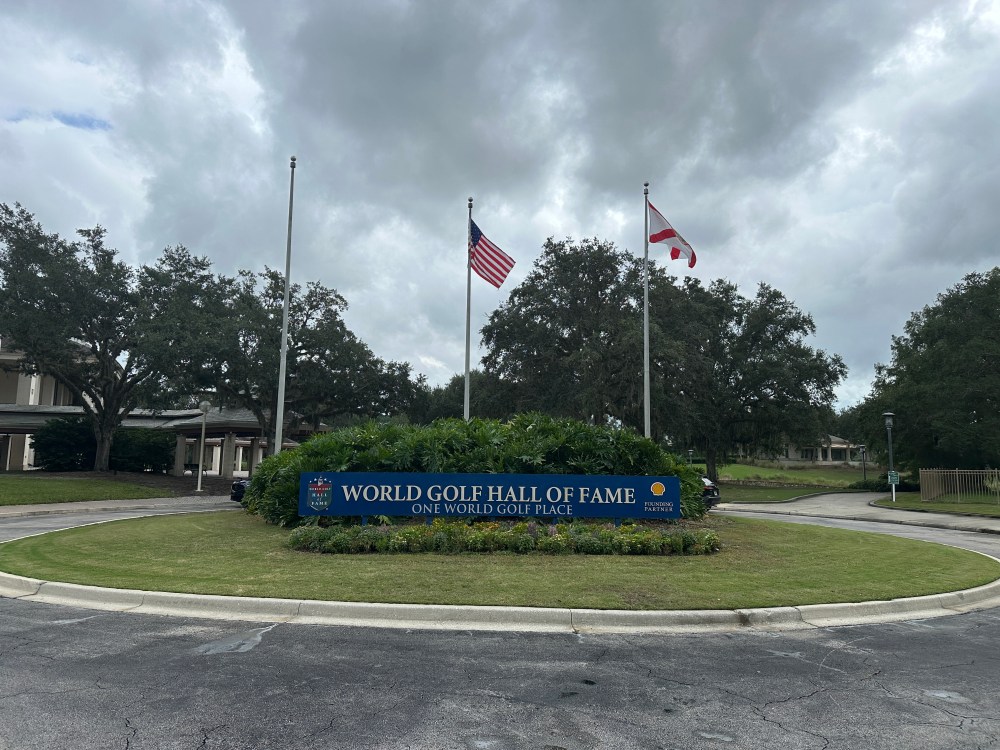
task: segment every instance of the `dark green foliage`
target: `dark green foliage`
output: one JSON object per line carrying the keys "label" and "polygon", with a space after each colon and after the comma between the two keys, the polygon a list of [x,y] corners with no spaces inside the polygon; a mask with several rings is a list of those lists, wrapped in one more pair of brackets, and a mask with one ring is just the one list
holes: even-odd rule
{"label": "dark green foliage", "polygon": [[388,472],[645,475],[678,475],[682,482],[682,516],[694,518],[705,513],[701,501],[701,483],[697,471],[630,430],[588,425],[571,419],[558,419],[538,414],[518,415],[510,421],[441,419],[428,426],[368,423],[313,437],[298,448],[266,459],[256,470],[244,502],[248,509],[272,523],[284,526],[298,526],[298,477],[301,472],[383,471]]}
{"label": "dark green foliage", "polygon": [[938,297],[936,303],[910,315],[902,335],[892,337],[892,363],[876,366],[876,378],[871,395],[857,409],[856,418],[870,450],[885,464],[887,457],[887,437],[882,412],[895,412],[893,431],[894,456],[897,466],[912,470],[920,468],[981,468],[1000,464],[1000,266],[985,273],[972,273]]}
{"label": "dark green foliage", "polygon": [[[478,370],[471,370],[470,375],[470,413],[478,417],[505,420],[511,418],[516,412],[516,390],[512,382]],[[459,418],[463,417],[465,379],[463,375],[454,375],[447,385],[431,388],[425,385],[421,397],[416,401],[408,416],[412,422],[426,424],[441,418]]]}
{"label": "dark green foliage", "polygon": [[[751,453],[779,451],[787,441],[811,445],[826,433],[836,386],[847,372],[840,357],[811,347],[808,340],[815,332],[813,320],[779,291],[762,283],[751,298],[744,297],[734,285],[720,279],[706,287],[694,278],[674,278],[653,261],[649,267],[651,433],[658,441],[668,437],[679,450],[696,449],[705,459],[709,476],[717,479],[716,462],[739,448]],[[643,394],[642,261],[606,242],[592,240],[556,242],[549,238],[532,271],[491,316],[481,332],[487,352],[483,360],[488,390],[503,395],[506,403],[516,411],[532,410],[599,423],[619,423],[640,430],[644,421]],[[490,414],[472,409],[475,416]]]}
{"label": "dark green foliage", "polygon": [[451,554],[491,552],[561,554],[628,555],[686,555],[709,554],[720,549],[720,540],[715,531],[704,529],[692,531],[675,526],[650,526],[626,523],[619,527],[609,524],[578,522],[545,525],[532,522],[476,522],[436,519],[431,525],[330,527],[304,526],[293,530],[287,545],[296,550],[325,553],[426,553]]}
{"label": "dark green foliage", "polygon": [[101,227],[79,230],[80,240],[70,241],[46,232],[23,207],[0,204],[0,336],[24,357],[19,366],[24,372],[48,374],[69,391],[89,419],[96,447],[91,468],[100,471],[110,469],[111,441],[123,418],[146,396],[161,389],[163,380],[197,367],[225,310],[207,259],[193,257],[182,247],[168,248],[155,266],[133,267],[118,258],[117,251],[105,245],[106,230]]}
{"label": "dark green foliage", "polygon": [[[49,421],[35,432],[32,438],[32,446],[35,452],[35,465],[47,471],[84,471],[93,469],[96,441],[90,420],[78,417],[69,417]],[[119,471],[152,471],[160,473],[166,472],[172,466],[175,441],[174,434],[148,429],[120,429],[115,433],[108,468]]]}
{"label": "dark green foliage", "polygon": [[[293,283],[290,287],[285,413],[294,412],[313,426],[396,415],[411,410],[423,387],[421,379],[411,377],[410,364],[379,359],[347,326],[342,317],[348,302],[335,290],[314,281],[302,286]],[[284,275],[269,268],[258,274],[242,271],[229,290],[228,313],[219,320],[213,342],[215,349],[208,359],[215,371],[213,384],[225,403],[242,406],[255,414],[265,435],[273,437],[276,429],[279,366],[284,295]]]}
{"label": "dark green foliage", "polygon": [[93,469],[96,444],[92,428],[88,420],[71,417],[51,420],[35,432],[31,441],[35,453],[34,465],[48,471],[80,471]]}
{"label": "dark green foliage", "polygon": [[[162,408],[186,401],[191,394],[214,393],[213,401],[245,407],[255,414],[266,436],[274,436],[284,289],[284,275],[269,268],[258,274],[242,270],[236,279],[214,274],[210,260],[193,256],[183,247],[166,248],[154,264],[136,268],[119,259],[117,251],[105,246],[105,228],[82,229],[76,242],[46,232],[22,206],[0,204],[0,337],[23,355],[21,370],[51,376],[71,393],[91,422],[96,441],[93,469],[109,469],[112,437],[121,422],[138,404]],[[424,387],[420,378],[412,378],[409,364],[378,359],[346,326],[341,315],[347,303],[336,291],[311,282],[291,287],[285,414],[295,413],[310,423],[392,415],[410,410]]]}
{"label": "dark green foliage", "polygon": [[175,435],[170,432],[148,429],[131,428],[129,429],[119,429],[115,434],[110,457],[110,466],[111,470],[137,472],[150,471],[163,474],[172,468],[175,446]]}
{"label": "dark green foliage", "polygon": [[[850,489],[854,489],[875,492],[891,492],[891,487],[888,483],[887,478],[883,476],[882,478],[876,478],[854,482],[847,486]],[[898,492],[920,492],[920,482],[907,481],[901,477],[899,483],[896,488]]]}

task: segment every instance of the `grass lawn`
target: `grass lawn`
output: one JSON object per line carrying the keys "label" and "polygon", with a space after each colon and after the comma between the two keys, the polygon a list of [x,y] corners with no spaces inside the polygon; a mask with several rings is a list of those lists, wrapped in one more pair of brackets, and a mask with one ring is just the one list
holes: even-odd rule
{"label": "grass lawn", "polygon": [[0,475],[0,505],[16,505],[69,502],[95,500],[140,499],[163,497],[165,491],[106,479],[88,479],[19,474],[15,475]]}
{"label": "grass lawn", "polygon": [[751,502],[755,503],[764,502],[785,502],[791,499],[824,491],[822,487],[767,487],[731,484],[720,483],[720,493],[722,502]]}
{"label": "grass lawn", "polygon": [[897,501],[893,504],[891,496],[877,500],[875,504],[881,507],[890,507],[899,509],[927,511],[963,515],[970,515],[994,517],[1000,517],[1000,505],[995,502],[977,502],[933,501],[925,502],[921,501],[919,493],[897,493]]}
{"label": "grass lawn", "polygon": [[[834,466],[828,467],[792,468],[772,468],[739,464],[729,464],[718,467],[720,481],[765,481],[804,485],[815,485],[825,487],[845,487],[851,483],[863,480],[863,473],[861,469]],[[868,474],[869,478],[875,478],[878,473],[869,466]]]}
{"label": "grass lawn", "polygon": [[754,520],[712,517],[705,521],[720,533],[725,548],[712,556],[671,557],[496,555],[322,555],[290,551],[283,544],[289,532],[242,513],[217,513],[137,519],[90,526],[0,544],[0,570],[43,579],[125,588],[252,596],[355,601],[629,609],[721,609],[884,599],[954,590],[983,584],[1000,577],[1000,565],[986,557],[962,550],[884,535]]}

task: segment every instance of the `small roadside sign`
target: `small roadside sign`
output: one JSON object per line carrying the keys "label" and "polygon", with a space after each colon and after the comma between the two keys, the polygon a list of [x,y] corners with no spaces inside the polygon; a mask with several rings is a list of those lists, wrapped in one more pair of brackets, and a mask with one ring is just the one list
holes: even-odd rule
{"label": "small roadside sign", "polygon": [[888,484],[895,486],[899,484],[899,476],[898,472],[894,471],[890,471],[888,474]]}

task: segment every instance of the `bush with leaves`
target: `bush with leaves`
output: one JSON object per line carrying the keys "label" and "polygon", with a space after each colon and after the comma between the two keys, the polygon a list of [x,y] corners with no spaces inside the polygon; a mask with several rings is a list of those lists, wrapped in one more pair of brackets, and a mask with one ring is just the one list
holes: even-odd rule
{"label": "bush with leaves", "polygon": [[[96,449],[96,440],[89,420],[79,417],[67,417],[50,420],[32,435],[32,447],[35,452],[34,465],[47,471],[88,471],[93,468]],[[172,467],[175,442],[174,433],[142,428],[118,429],[114,435],[109,464],[111,470],[136,472],[149,471],[164,473]]]}
{"label": "bush with leaves", "polygon": [[[891,487],[888,482],[887,478],[880,478],[857,481],[848,485],[848,489],[864,490],[874,492],[891,492]],[[919,481],[914,482],[910,480],[901,478],[897,488],[897,492],[920,492],[920,487]]]}
{"label": "bush with leaves", "polygon": [[151,471],[157,473],[165,473],[172,469],[176,439],[174,434],[166,431],[140,428],[129,428],[116,431],[111,448],[110,465],[111,470],[136,472]]}
{"label": "bush with leaves", "polygon": [[628,429],[616,429],[532,413],[519,415],[509,421],[443,419],[426,426],[368,423],[314,436],[295,449],[266,458],[257,469],[243,501],[248,510],[279,526],[296,526],[302,521],[298,513],[299,474],[305,472],[395,472],[552,474],[653,476],[678,476],[681,481],[681,509],[683,518],[700,517],[705,510],[701,500],[702,485],[698,473],[679,459],[661,450],[656,444]]}
{"label": "bush with leaves", "polygon": [[58,472],[65,471],[80,471],[93,469],[96,447],[96,442],[89,421],[75,416],[50,420],[37,430],[32,437],[31,444],[34,451],[34,465],[48,471]]}
{"label": "bush with leaves", "polygon": [[690,530],[673,525],[651,526],[628,523],[620,525],[577,521],[548,525],[531,522],[476,522],[440,518],[427,525],[330,527],[302,526],[292,531],[286,544],[293,550],[334,554],[423,553],[452,554],[494,552],[515,553],[617,555],[705,555],[719,550],[721,544],[717,533],[710,529]]}

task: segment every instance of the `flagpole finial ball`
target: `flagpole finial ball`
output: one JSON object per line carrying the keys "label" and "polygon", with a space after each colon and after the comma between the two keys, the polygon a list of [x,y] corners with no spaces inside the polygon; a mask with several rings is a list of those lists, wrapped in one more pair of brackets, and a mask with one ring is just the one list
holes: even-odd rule
{"label": "flagpole finial ball", "polygon": [[644,187],[648,188],[649,184],[648,180],[647,182],[642,183],[644,184]]}

